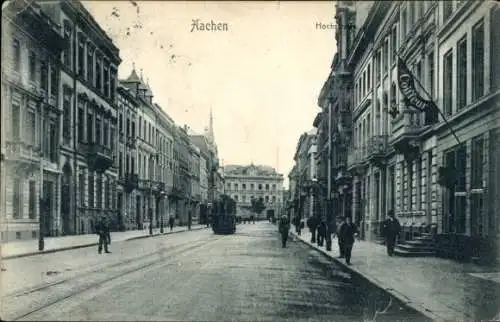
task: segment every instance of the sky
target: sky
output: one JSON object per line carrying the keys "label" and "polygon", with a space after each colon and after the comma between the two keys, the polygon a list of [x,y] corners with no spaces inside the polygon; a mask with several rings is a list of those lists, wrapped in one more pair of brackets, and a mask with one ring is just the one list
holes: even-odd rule
{"label": "sky", "polygon": [[[264,164],[274,167],[286,177],[294,164],[293,158],[298,140],[301,134],[312,129],[312,122],[318,110],[317,98],[328,75],[335,51],[334,30],[317,28],[317,23],[330,24],[334,21],[335,10],[334,3],[329,1],[293,2],[242,2],[106,1],[83,1],[84,5],[120,50],[122,61],[119,68],[119,79],[127,78],[134,65],[138,73],[142,73],[152,89],[155,101],[182,127],[185,123],[194,131],[200,133],[208,126],[210,110],[213,110],[215,139],[218,147],[219,157],[224,164]],[[227,30],[211,31],[193,30],[192,23],[196,18],[201,22],[227,23]]]}

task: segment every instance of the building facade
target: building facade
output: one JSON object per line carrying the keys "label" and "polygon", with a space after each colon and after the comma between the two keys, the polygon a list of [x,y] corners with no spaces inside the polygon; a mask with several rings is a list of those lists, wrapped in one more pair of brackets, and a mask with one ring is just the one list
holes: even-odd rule
{"label": "building facade", "polygon": [[61,2],[40,2],[41,9],[61,26],[61,34],[67,45],[61,54],[61,71],[60,78],[61,86],[62,126],[60,163],[62,167],[61,190],[60,203],[65,206],[61,208],[61,230],[63,234],[92,233],[96,222],[100,217],[107,217],[114,229],[117,225],[117,212],[115,196],[117,177],[116,151],[117,133],[116,89],[117,81],[117,69],[121,62],[118,49],[80,2]]}
{"label": "building facade", "polygon": [[1,237],[2,242],[18,239],[38,238],[41,229],[45,236],[56,236],[67,231],[63,230],[61,213],[67,214],[69,210],[61,202],[61,184],[65,184],[61,177],[61,109],[59,97],[62,93],[59,62],[64,43],[60,28],[54,20],[41,11],[39,6],[28,6],[22,2],[10,3],[3,9],[2,22],[2,72],[1,151],[0,199],[2,212]]}
{"label": "building facade", "polygon": [[236,201],[238,207],[242,207],[247,208],[251,206],[252,199],[261,199],[264,203],[266,207],[264,211],[258,217],[260,220],[268,216],[273,215],[277,216],[281,211],[283,204],[283,175],[276,172],[276,170],[268,166],[256,166],[252,164],[247,166],[231,165],[224,166],[224,180],[225,186],[224,193]]}
{"label": "building facade", "polygon": [[[493,151],[498,145],[499,112],[498,103],[498,80],[499,64],[491,57],[499,48],[499,37],[492,31],[500,23],[498,6],[490,2],[455,1],[437,2],[428,1],[414,2],[363,2],[341,1],[336,5],[336,34],[337,48],[330,75],[322,90],[318,104],[322,109],[314,121],[319,130],[318,145],[320,164],[320,177],[325,175],[332,194],[326,193],[326,199],[331,198],[333,213],[351,216],[360,227],[364,237],[371,240],[380,238],[380,225],[389,210],[393,210],[403,226],[403,238],[411,239],[417,234],[432,233],[437,244],[439,254],[479,258],[492,250],[491,246],[498,243],[499,226],[498,214],[493,210],[498,204],[498,159]],[[410,70],[415,80],[417,93],[424,99],[431,101],[440,111],[431,108],[422,111],[410,106],[400,90],[398,56]]]}

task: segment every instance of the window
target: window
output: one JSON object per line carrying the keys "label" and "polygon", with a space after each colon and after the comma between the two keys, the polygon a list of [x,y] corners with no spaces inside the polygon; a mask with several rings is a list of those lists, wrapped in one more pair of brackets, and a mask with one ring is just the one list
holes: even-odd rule
{"label": "window", "polygon": [[276,190],[276,184],[273,184],[272,187],[273,190]]}
{"label": "window", "polygon": [[362,81],[362,96],[363,98],[366,94],[366,72],[363,72],[362,78],[361,83]]}
{"label": "window", "polygon": [[13,66],[15,71],[20,72],[21,64],[21,49],[19,40],[15,39],[13,39]]}
{"label": "window", "polygon": [[453,75],[452,71],[453,65],[452,66],[453,54],[451,49],[443,56],[443,65],[444,71],[443,75],[444,79],[443,78],[444,96],[444,111],[445,115],[452,115],[452,89]]}
{"label": "window", "polygon": [[59,137],[57,129],[57,124],[53,121],[51,121],[49,125],[49,134],[48,145],[48,152],[49,160],[52,162],[56,163],[58,158],[57,159],[58,153],[57,154],[58,149],[58,145]]}
{"label": "window", "polygon": [[406,5],[408,5],[408,19],[410,30],[411,30],[415,22],[415,12],[414,3],[412,2],[410,2]]}
{"label": "window", "polygon": [[388,72],[389,68],[389,60],[388,62],[389,56],[389,45],[388,40],[385,40],[383,48],[383,54],[382,52],[384,63],[384,74],[386,74]]}
{"label": "window", "polygon": [[88,206],[89,208],[93,208],[94,206],[94,175],[93,173],[89,171],[88,178]]}
{"label": "window", "polygon": [[41,62],[40,75],[40,84],[41,88],[45,91],[48,91],[48,67],[46,62],[44,61]]}
{"label": "window", "polygon": [[258,190],[262,190],[262,184],[258,184]]}
{"label": "window", "polygon": [[110,148],[114,153],[115,143],[115,136],[116,130],[114,126],[110,126],[110,139],[109,144]]}
{"label": "window", "polygon": [[250,190],[253,191],[254,189],[254,184],[252,184],[254,183],[250,184]]}
{"label": "window", "polygon": [[58,75],[57,70],[55,66],[55,64],[54,62],[51,66],[50,72],[51,78],[51,87],[50,91],[51,95],[52,95],[56,96],[58,91]]}
{"label": "window", "polygon": [[453,2],[451,1],[443,1],[443,22],[445,22],[451,15],[453,11]]}
{"label": "window", "polygon": [[35,141],[36,121],[36,116],[35,112],[31,111],[28,111],[26,117],[26,138],[28,143],[32,145],[35,145]]}
{"label": "window", "polygon": [[405,42],[405,38],[407,34],[407,18],[406,9],[403,9],[401,12],[400,37],[400,42],[403,43]]}
{"label": "window", "polygon": [[[120,136],[122,135],[123,131],[123,114],[120,113],[119,116],[119,130]],[[127,134],[129,133],[129,129],[130,123],[129,119],[127,117]]]}
{"label": "window", "polygon": [[94,143],[93,130],[93,116],[91,113],[87,113],[87,144],[92,144]]}
{"label": "window", "polygon": [[82,37],[80,33],[78,44],[79,44],[78,49],[78,75],[82,77],[82,79],[85,75],[85,46],[83,37]]}
{"label": "window", "polygon": [[473,101],[474,101],[482,97],[484,93],[484,63],[485,55],[484,40],[485,36],[484,29],[484,24],[482,21],[475,26],[474,26],[472,34],[472,97]]}
{"label": "window", "polygon": [[246,190],[246,184],[242,184],[242,190]]}
{"label": "window", "polygon": [[270,187],[269,184],[266,184],[265,187],[266,191],[268,191]]}
{"label": "window", "polygon": [[103,70],[104,70],[103,74],[104,92],[104,96],[106,97],[110,97],[109,78],[109,67],[105,65]]}
{"label": "window", "polygon": [[99,117],[96,118],[95,131],[95,135],[94,139],[96,144],[102,144],[101,126],[101,121]]}
{"label": "window", "polygon": [[[123,173],[123,154],[120,150],[119,154],[118,163],[118,173],[119,177],[122,177]],[[128,158],[127,160],[127,169],[128,167]]]}
{"label": "window", "polygon": [[98,90],[102,90],[101,77],[102,70],[101,65],[101,61],[100,57],[96,57],[96,63],[95,61],[96,71],[95,69],[96,79],[95,86]]}
{"label": "window", "polygon": [[35,82],[36,80],[36,54],[32,51],[30,52],[29,61],[29,77],[30,81]]}
{"label": "window", "polygon": [[459,42],[457,48],[457,108],[459,109],[464,108],[467,104],[467,44],[467,40],[465,35]]}
{"label": "window", "polygon": [[456,160],[457,180],[456,191],[459,192],[465,192],[466,190],[466,168],[467,160],[466,149],[465,145],[463,145],[457,150],[456,155]]}
{"label": "window", "polygon": [[77,127],[78,134],[78,138],[79,142],[84,142],[85,138],[84,137],[84,113],[83,106],[79,106],[78,111],[78,129]]}
{"label": "window", "polygon": [[367,74],[367,90],[370,91],[371,87],[371,65],[368,65]]}
{"label": "window", "polygon": [[69,144],[71,139],[71,96],[68,92],[63,95],[63,141],[65,144]]}
{"label": "window", "polygon": [[94,49],[92,48],[88,45],[87,48],[87,79],[93,86],[94,84]]}
{"label": "window", "polygon": [[276,196],[272,196],[272,201],[273,203],[276,202]]}
{"label": "window", "polygon": [[116,85],[116,80],[117,74],[116,76],[116,71],[113,70],[110,75],[110,97],[113,101],[115,99]]}
{"label": "window", "polygon": [[103,179],[101,174],[99,174],[97,175],[96,186],[96,208],[100,209],[103,208],[103,201],[102,203],[103,193]]}
{"label": "window", "polygon": [[36,191],[36,181],[30,179],[29,184],[29,219],[35,219],[36,217],[37,210],[36,208],[37,204]]}
{"label": "window", "polygon": [[132,137],[135,138],[136,136],[135,132],[136,126],[135,122],[133,120],[132,123],[132,129],[131,127],[132,133]]}
{"label": "window", "polygon": [[13,102],[12,104],[12,108],[11,127],[12,139],[16,140],[20,140],[21,138],[21,130],[20,123],[21,111],[20,107],[17,102]]}
{"label": "window", "polygon": [[395,54],[398,49],[397,42],[397,31],[396,27],[394,27],[391,32],[391,53],[390,55],[391,59],[391,63],[395,63],[396,59],[396,55]]}
{"label": "window", "polygon": [[103,136],[103,145],[105,146],[109,146],[108,135],[108,125],[105,121],[104,123]]}
{"label": "window", "polygon": [[428,89],[431,96],[433,98],[435,97],[434,90],[434,52],[430,52],[427,56],[427,60],[428,66],[427,65],[428,75]]}
{"label": "window", "polygon": [[268,203],[269,201],[269,196],[265,196],[265,202]]}
{"label": "window", "polygon": [[471,213],[470,219],[471,233],[472,236],[480,236],[483,234],[484,230],[483,217],[484,219],[484,210],[483,193],[475,193],[471,195],[470,205]]}
{"label": "window", "polygon": [[484,141],[482,137],[481,137],[472,140],[471,168],[471,189],[479,189],[483,188],[483,172],[484,150]]}
{"label": "window", "polygon": [[22,188],[21,181],[18,179],[13,179],[13,187],[12,185],[13,193],[13,198],[12,202],[13,212],[13,218],[16,219],[21,219],[22,217]]}
{"label": "window", "polygon": [[110,209],[111,201],[111,193],[110,189],[111,183],[110,185],[111,178],[109,177],[106,178],[104,193],[105,195],[104,199],[105,207],[106,209]]}

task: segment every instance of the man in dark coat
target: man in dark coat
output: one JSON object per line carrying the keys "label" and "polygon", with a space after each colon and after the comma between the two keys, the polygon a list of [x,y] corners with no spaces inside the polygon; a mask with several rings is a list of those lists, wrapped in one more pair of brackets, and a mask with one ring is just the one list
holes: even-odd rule
{"label": "man in dark coat", "polygon": [[340,229],[343,225],[345,222],[345,218],[341,216],[340,221],[337,227],[337,235],[339,250],[340,255],[339,258],[343,258],[345,257],[344,252],[344,246],[341,238],[340,237]]}
{"label": "man in dark coat", "polygon": [[311,243],[315,243],[316,241],[316,234],[317,224],[316,219],[314,216],[307,218],[307,225],[311,233]]}
{"label": "man in dark coat", "polygon": [[290,224],[287,216],[285,215],[284,215],[280,218],[279,227],[279,231],[281,235],[282,243],[282,247],[285,248],[288,237],[290,226]]}
{"label": "man in dark coat", "polygon": [[174,223],[175,220],[173,216],[170,216],[169,219],[169,223],[170,231],[174,230],[173,229]]}
{"label": "man in dark coat", "polygon": [[98,253],[101,254],[102,253],[103,245],[105,253],[111,253],[108,249],[108,244],[110,240],[110,232],[109,227],[104,218],[101,218],[97,225],[96,226],[96,232],[99,236],[99,238]]}
{"label": "man in dark coat", "polygon": [[346,221],[341,227],[339,231],[339,237],[342,241],[344,252],[345,259],[347,264],[350,265],[351,255],[352,250],[355,240],[355,236],[357,233],[357,228],[352,222],[351,217],[346,217]]}
{"label": "man in dark coat", "polygon": [[323,242],[325,241],[326,231],[326,223],[323,221],[322,220],[318,226],[318,230],[317,235],[318,246],[323,246]]}
{"label": "man in dark coat", "polygon": [[394,250],[397,236],[399,236],[401,229],[400,223],[394,216],[393,210],[388,211],[388,218],[384,221],[383,228],[383,232],[387,248],[387,254],[392,257]]}
{"label": "man in dark coat", "polygon": [[327,251],[331,251],[332,245],[332,235],[335,235],[337,229],[335,220],[330,220],[327,225],[326,230],[326,234],[325,238],[326,244],[326,249]]}

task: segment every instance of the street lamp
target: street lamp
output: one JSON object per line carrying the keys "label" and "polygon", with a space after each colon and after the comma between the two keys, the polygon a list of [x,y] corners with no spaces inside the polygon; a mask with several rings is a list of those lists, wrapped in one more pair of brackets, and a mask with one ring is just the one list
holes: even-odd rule
{"label": "street lamp", "polygon": [[[161,212],[160,213],[161,218],[160,219],[160,233],[163,234],[164,232],[164,218],[163,213],[164,207],[161,208],[163,208]],[[165,191],[161,191],[160,194],[160,198],[162,198],[166,195]],[[160,199],[162,200],[164,199]]]}

